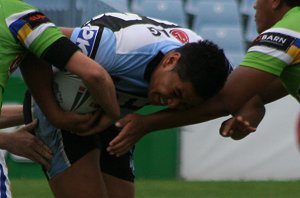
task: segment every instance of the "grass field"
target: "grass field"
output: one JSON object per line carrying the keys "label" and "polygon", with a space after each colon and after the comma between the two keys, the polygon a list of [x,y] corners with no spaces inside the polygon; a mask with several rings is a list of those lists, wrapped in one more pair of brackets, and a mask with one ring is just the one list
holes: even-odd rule
{"label": "grass field", "polygon": [[[178,180],[136,180],[136,198],[295,198],[300,197],[300,181],[288,181],[284,182],[272,181],[247,182],[243,181],[239,182],[225,181],[216,182],[212,181],[206,182],[190,182]],[[53,197],[47,185],[47,182],[43,179],[12,179],[12,189],[14,198],[51,198]]]}

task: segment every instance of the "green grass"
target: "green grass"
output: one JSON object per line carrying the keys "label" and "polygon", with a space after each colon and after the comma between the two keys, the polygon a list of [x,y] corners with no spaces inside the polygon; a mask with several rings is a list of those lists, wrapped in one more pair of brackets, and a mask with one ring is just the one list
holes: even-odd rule
{"label": "green grass", "polygon": [[[216,181],[200,182],[192,182],[177,180],[136,180],[136,198],[293,198],[300,197],[300,181],[285,181],[287,182],[269,181],[249,182],[243,181],[238,182],[228,181],[222,181],[214,182]],[[45,179],[11,179],[13,194],[14,198],[52,198],[52,195]]]}
{"label": "green grass", "polygon": [[220,181],[216,182],[212,181],[208,182],[198,182],[176,181],[152,181],[144,180],[146,181],[139,180],[137,183],[137,198],[165,198],[169,197],[176,198],[291,198],[300,197],[300,181],[278,182],[273,181],[257,182],[238,182]]}
{"label": "green grass", "polygon": [[52,194],[49,187],[46,179],[13,179],[12,177],[11,182],[11,189],[13,197],[14,198],[53,198]]}

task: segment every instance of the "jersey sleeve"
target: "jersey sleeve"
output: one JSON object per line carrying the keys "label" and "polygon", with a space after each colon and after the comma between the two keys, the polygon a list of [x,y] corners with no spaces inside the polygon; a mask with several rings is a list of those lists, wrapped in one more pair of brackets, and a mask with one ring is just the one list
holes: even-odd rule
{"label": "jersey sleeve", "polygon": [[300,39],[296,35],[291,32],[287,32],[283,29],[270,29],[270,30],[258,36],[249,49],[244,59],[241,64],[241,66],[247,66],[255,68],[266,72],[271,73],[277,76],[280,76],[286,67],[290,65],[300,64]]}
{"label": "jersey sleeve", "polygon": [[37,56],[41,56],[41,55],[50,45],[63,36],[63,35],[60,31],[45,15],[29,5],[21,2],[11,1],[7,9],[3,10],[6,16],[6,24],[14,38],[14,39]]}
{"label": "jersey sleeve", "polygon": [[15,1],[13,0],[9,2],[7,1],[2,1],[7,8],[3,11],[6,17],[5,21],[8,28],[16,42],[21,44],[24,47],[30,51],[35,55],[42,58],[55,66],[60,68],[64,67],[69,59],[78,49],[74,44],[67,39],[55,24],[52,23],[49,18],[42,13],[37,10],[33,7],[27,4],[20,1]]}

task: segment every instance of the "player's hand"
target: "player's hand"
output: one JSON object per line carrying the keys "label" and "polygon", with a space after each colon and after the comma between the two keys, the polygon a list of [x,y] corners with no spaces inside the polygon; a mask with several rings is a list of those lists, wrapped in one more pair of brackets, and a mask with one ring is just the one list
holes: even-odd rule
{"label": "player's hand", "polygon": [[50,120],[50,121],[55,127],[78,134],[79,133],[83,133],[89,131],[93,129],[96,130],[94,127],[95,127],[96,120],[97,122],[102,114],[102,111],[100,110],[93,113],[83,114],[81,114],[73,112],[62,112],[62,113],[60,118],[56,117],[55,120]]}
{"label": "player's hand", "polygon": [[18,155],[23,156],[43,165],[47,168],[49,168],[50,164],[50,160],[52,159],[52,151],[40,140],[29,132],[30,131],[34,130],[35,127],[37,123],[37,120],[34,120],[34,121],[18,129],[17,131],[9,133],[1,133],[1,137],[2,137],[4,142],[5,142],[3,146],[6,150],[14,154]]}
{"label": "player's hand", "polygon": [[79,132],[75,133],[80,136],[85,136],[95,134],[100,132],[106,129],[110,126],[112,125],[114,120],[109,116],[105,114],[101,114],[101,116],[98,112],[98,116],[97,118],[91,126],[87,131]]}
{"label": "player's hand", "polygon": [[143,117],[142,115],[134,114],[130,114],[128,115],[116,122],[116,126],[122,128],[121,132],[110,142],[107,148],[107,151],[112,155],[120,156],[128,152],[136,142],[144,136],[148,131],[146,125],[143,121]]}
{"label": "player's hand", "polygon": [[229,119],[223,122],[219,130],[221,136],[226,137],[230,137],[235,140],[239,140],[242,139],[251,133],[256,131],[256,128],[251,126],[249,122],[245,120],[240,116],[236,116],[238,117],[232,117]]}

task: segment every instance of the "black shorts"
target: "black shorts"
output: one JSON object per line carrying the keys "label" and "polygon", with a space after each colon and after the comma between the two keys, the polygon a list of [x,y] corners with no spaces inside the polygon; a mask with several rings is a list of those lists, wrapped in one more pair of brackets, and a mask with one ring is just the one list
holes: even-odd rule
{"label": "black shorts", "polygon": [[[108,129],[98,134],[87,136],[77,136],[66,131],[57,129],[52,126],[49,128],[49,124],[41,112],[38,113],[39,109],[36,105],[34,109],[36,115],[40,113],[39,125],[33,133],[43,140],[50,148],[54,154],[54,159],[52,160],[58,162],[54,164],[52,170],[44,171],[48,179],[62,171],[92,150],[98,148],[101,150],[100,167],[103,172],[118,178],[132,182],[134,181],[133,152],[133,148],[131,151],[120,157],[116,157],[109,154],[106,150],[106,148],[110,141],[119,133],[119,129],[114,126],[109,127]],[[31,96],[29,92],[27,92],[24,99],[23,110],[25,123],[28,123],[32,121],[32,107]]]}

